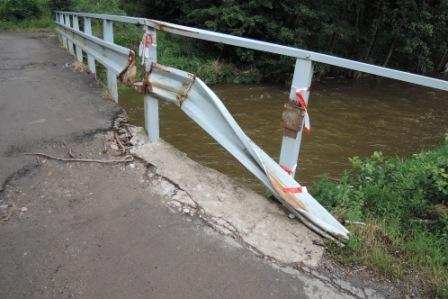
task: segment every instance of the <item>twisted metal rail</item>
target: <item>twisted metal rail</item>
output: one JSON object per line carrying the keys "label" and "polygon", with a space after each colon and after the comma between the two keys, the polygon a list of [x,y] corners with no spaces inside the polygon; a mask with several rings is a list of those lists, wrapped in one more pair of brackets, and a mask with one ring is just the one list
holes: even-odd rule
{"label": "twisted metal rail", "polygon": [[167,101],[176,105],[230,153],[268,188],[283,205],[296,215],[309,227],[320,234],[329,238],[342,239],[347,239],[349,232],[324,208],[314,199],[304,186],[302,186],[247,136],[215,93],[200,79],[189,73],[169,67],[153,63],[148,77],[151,88],[150,94],[160,100]]}

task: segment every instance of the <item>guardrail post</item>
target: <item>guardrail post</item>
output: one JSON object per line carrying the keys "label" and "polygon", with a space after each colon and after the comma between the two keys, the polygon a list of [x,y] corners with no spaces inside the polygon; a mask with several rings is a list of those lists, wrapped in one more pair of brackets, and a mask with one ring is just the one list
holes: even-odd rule
{"label": "guardrail post", "polygon": [[[83,63],[83,59],[82,50],[77,44],[75,49],[77,60],[81,63]],[[73,27],[75,30],[79,30],[79,21],[78,16],[73,16]]]}
{"label": "guardrail post", "polygon": [[[158,100],[154,97],[150,95],[144,95],[144,106],[145,124],[145,128],[148,134],[149,140],[150,143],[157,142],[159,138],[159,113]],[[145,32],[151,33],[152,39],[152,44],[150,48],[150,59],[149,64],[157,61],[157,53],[156,30],[153,28],[144,27]],[[148,71],[151,65],[145,65],[145,66]]]}
{"label": "guardrail post", "polygon": [[[87,54],[88,69],[92,75],[96,76],[96,69],[95,60],[93,56],[88,53]],[[91,18],[85,17],[84,18],[84,32],[89,35],[92,35],[91,20]]]}
{"label": "guardrail post", "polygon": [[[59,13],[59,23],[63,25],[65,25],[65,14],[61,13],[60,15]],[[60,35],[62,36],[62,40],[63,46],[64,48],[68,48],[68,43],[67,39],[64,35]]]}
{"label": "guardrail post", "polygon": [[[296,91],[298,88],[305,89],[304,96],[305,101],[308,103],[309,95],[309,88],[311,84],[313,73],[313,66],[311,60],[297,59],[296,61],[294,73],[291,86],[290,95],[290,100],[295,102],[296,98]],[[297,161],[298,161],[303,129],[303,123],[302,126],[295,139],[287,136],[283,136],[279,164],[286,169],[291,170],[291,176],[294,177],[297,167]]]}
{"label": "guardrail post", "polygon": [[[113,100],[118,103],[118,98],[117,79],[117,75],[113,70],[108,68],[107,71],[107,83],[109,92]],[[108,42],[113,43],[114,39],[113,32],[113,22],[108,20],[103,20],[103,39]]]}
{"label": "guardrail post", "polygon": [[[60,13],[56,12],[55,15],[55,22],[57,25],[60,21]],[[58,34],[58,38],[61,45],[63,45],[63,38],[62,34]]]}
{"label": "guardrail post", "polygon": [[[72,41],[68,40],[67,43],[68,41],[68,49],[70,54],[75,55],[74,49],[74,45]],[[71,27],[70,15],[66,14],[65,17],[65,25],[71,28],[72,26]]]}

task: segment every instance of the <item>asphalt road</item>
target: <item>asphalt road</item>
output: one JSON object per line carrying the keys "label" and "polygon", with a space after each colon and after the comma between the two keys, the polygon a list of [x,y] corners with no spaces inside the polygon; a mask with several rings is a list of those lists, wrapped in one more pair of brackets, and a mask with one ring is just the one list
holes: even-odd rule
{"label": "asphalt road", "polygon": [[56,38],[45,33],[0,33],[0,217],[0,298],[306,298],[311,297],[332,298],[346,296],[319,281],[300,272],[285,271],[256,256],[250,251],[216,233],[194,217],[181,216],[170,211],[163,203],[163,198],[148,187],[145,166],[138,162],[127,165],[109,165],[86,163],[67,163],[24,156],[24,152],[43,152],[66,157],[68,148],[78,157],[111,158],[107,153],[103,153],[105,134],[120,109],[112,102],[103,100],[99,86],[85,74],[76,73],[65,65],[74,59],[60,48]]}

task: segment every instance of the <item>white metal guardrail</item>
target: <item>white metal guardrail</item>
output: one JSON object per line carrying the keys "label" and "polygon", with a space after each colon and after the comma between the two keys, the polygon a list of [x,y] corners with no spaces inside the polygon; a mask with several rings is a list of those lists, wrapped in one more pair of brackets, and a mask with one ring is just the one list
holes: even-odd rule
{"label": "white metal guardrail", "polygon": [[[118,102],[117,77],[125,72],[135,73],[135,52],[114,43],[113,22],[120,22],[144,26],[145,37],[149,43],[147,50],[144,77],[141,87],[146,93],[144,100],[145,110],[145,126],[151,142],[156,141],[159,137],[158,99],[168,100],[176,104],[229,151],[283,201],[293,211],[301,211],[297,215],[306,223],[321,233],[328,233],[334,237],[346,237],[348,232],[305,191],[305,195],[293,195],[283,192],[285,185],[293,187],[285,189],[298,189],[302,187],[293,180],[299,155],[302,132],[307,122],[306,108],[309,97],[309,89],[312,79],[314,62],[323,63],[425,86],[448,91],[448,81],[423,76],[296,48],[199,29],[148,19],[123,16],[67,12],[56,12],[56,20],[62,43],[78,61],[83,62],[82,51],[86,52],[89,71],[95,73],[95,60],[107,67],[107,81],[109,92],[114,100]],[[270,158],[245,135],[213,92],[191,74],[156,64],[156,30],[163,31],[178,35],[257,50],[296,58],[296,62],[288,102],[283,113],[284,133],[279,161],[279,166]],[[103,24],[103,39],[92,35],[91,18],[102,20]],[[204,107],[208,107],[210,114],[222,120],[217,124],[208,116]],[[83,32],[79,28],[79,18],[83,18]],[[280,164],[285,171],[279,171]]]}
{"label": "white metal guardrail", "polygon": [[[433,88],[448,91],[448,82],[443,80],[382,67],[347,59],[287,46],[194,28],[174,24],[150,19],[115,15],[69,12],[57,11],[56,16],[56,22],[59,26],[59,30],[65,33],[64,43],[72,54],[75,55],[73,43],[77,44],[76,53],[78,60],[82,60],[81,50],[87,52],[89,70],[95,74],[95,59],[107,67],[108,88],[113,99],[118,100],[116,76],[120,71],[118,67],[129,56],[129,50],[113,43],[113,22],[117,22],[140,25],[150,29],[163,31],[178,35],[230,45],[297,58],[290,90],[290,100],[295,101],[297,89],[303,90],[303,96],[306,102],[309,98],[309,88],[311,84],[313,72],[313,62],[323,63],[353,70]],[[294,139],[287,135],[283,139],[280,156],[280,164],[294,173],[297,164],[301,140],[301,130]],[[104,39],[92,36],[91,23],[91,18],[103,21],[103,33]],[[156,140],[158,136],[158,119],[148,122],[147,130],[152,133],[151,140]],[[152,101],[145,101],[147,108],[153,107],[157,110],[157,103]],[[84,32],[79,31],[79,20],[82,16],[84,20]],[[159,115],[154,111],[148,111],[147,115],[152,114],[153,118]]]}

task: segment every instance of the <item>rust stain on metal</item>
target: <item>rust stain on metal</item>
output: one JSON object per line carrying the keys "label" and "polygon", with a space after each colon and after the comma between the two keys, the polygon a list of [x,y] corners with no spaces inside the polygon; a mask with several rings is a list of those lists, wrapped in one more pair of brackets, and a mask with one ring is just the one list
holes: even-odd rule
{"label": "rust stain on metal", "polygon": [[152,87],[151,83],[149,79],[151,75],[152,71],[154,67],[154,63],[151,63],[149,71],[146,71],[144,67],[142,74],[143,80],[139,82],[134,83],[133,85],[135,90],[140,93],[145,94],[152,92]]}
{"label": "rust stain on metal", "polygon": [[283,128],[284,128],[283,135],[295,139],[298,133],[302,130],[305,113],[300,107],[291,102],[285,103],[283,114],[282,112]]}
{"label": "rust stain on metal", "polygon": [[157,69],[158,71],[162,71],[167,73],[171,73],[170,69],[167,67],[161,64],[153,62],[151,68],[152,69]]}
{"label": "rust stain on metal", "polygon": [[159,21],[154,20],[150,20],[157,26],[154,27],[158,30],[163,31],[167,31],[166,29],[176,30],[182,32],[193,34],[200,35],[199,33],[193,30],[189,29],[178,28],[177,26],[172,26],[172,24],[167,23]]}
{"label": "rust stain on metal", "polygon": [[135,52],[131,50],[130,51],[128,59],[128,64],[124,70],[118,75],[118,79],[124,84],[130,86],[131,86],[135,83],[137,72],[137,70],[135,58]]}
{"label": "rust stain on metal", "polygon": [[188,97],[188,93],[192,87],[194,83],[196,78],[195,75],[188,73],[188,77],[182,84],[183,89],[180,92],[177,96],[178,102],[179,100],[179,105],[182,106],[182,104],[186,99]]}
{"label": "rust stain on metal", "polygon": [[307,209],[305,205],[297,199],[294,195],[294,193],[289,193],[284,191],[285,187],[278,178],[268,171],[267,174],[272,186],[277,193],[282,199],[292,207],[297,210],[301,209],[302,210],[307,211]]}
{"label": "rust stain on metal", "polygon": [[128,86],[132,87],[139,93],[146,94],[152,92],[152,87],[149,78],[150,75],[154,66],[154,63],[151,63],[150,69],[148,73],[143,67],[142,76],[142,81],[136,81],[137,73],[137,69],[135,56],[135,52],[131,50],[129,54],[128,64],[118,76],[119,81]]}

